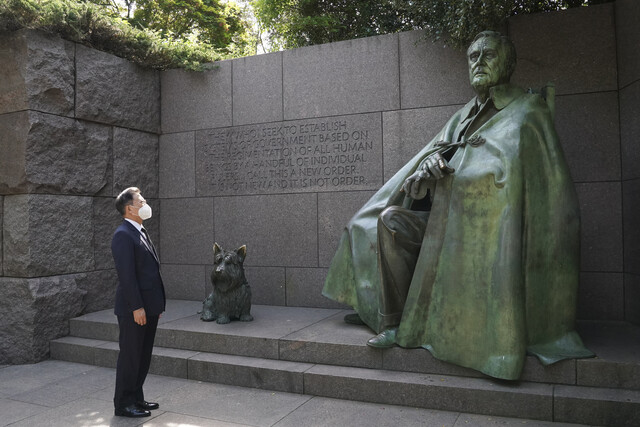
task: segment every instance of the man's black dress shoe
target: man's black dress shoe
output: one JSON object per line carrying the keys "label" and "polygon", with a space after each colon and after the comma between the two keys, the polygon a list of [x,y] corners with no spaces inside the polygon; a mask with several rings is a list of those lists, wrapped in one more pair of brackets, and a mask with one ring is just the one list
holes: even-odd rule
{"label": "man's black dress shoe", "polygon": [[126,407],[122,409],[115,409],[115,415],[118,416],[131,417],[133,418],[150,416],[152,414],[148,410],[142,409],[138,407],[134,404]]}
{"label": "man's black dress shoe", "polygon": [[159,404],[157,403],[144,401],[140,401],[136,403],[136,406],[140,409],[149,410],[154,410],[159,408]]}

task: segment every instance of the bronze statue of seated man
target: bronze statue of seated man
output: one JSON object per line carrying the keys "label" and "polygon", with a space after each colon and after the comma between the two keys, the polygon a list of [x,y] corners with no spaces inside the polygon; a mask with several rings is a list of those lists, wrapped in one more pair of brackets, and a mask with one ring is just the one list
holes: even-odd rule
{"label": "bronze statue of seated man", "polygon": [[344,319],[353,323],[360,320],[378,333],[367,344],[382,348],[393,346],[428,349],[436,358],[480,371],[501,379],[519,379],[527,353],[535,355],[546,365],[568,358],[592,357],[574,330],[579,269],[579,209],[576,195],[547,104],[541,95],[529,93],[509,83],[516,64],[515,48],[508,38],[487,30],[477,35],[467,51],[470,83],[477,95],[454,115],[432,141],[382,187],[348,223],[328,273],[322,295],[354,307],[358,315]]}

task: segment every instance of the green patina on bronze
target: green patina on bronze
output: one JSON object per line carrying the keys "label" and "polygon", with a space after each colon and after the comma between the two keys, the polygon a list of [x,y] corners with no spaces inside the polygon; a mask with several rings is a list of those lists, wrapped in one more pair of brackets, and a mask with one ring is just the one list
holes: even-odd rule
{"label": "green patina on bronze", "polygon": [[[498,112],[467,137],[466,142],[481,140],[478,144],[467,143],[459,147],[449,162],[456,172],[433,183],[431,212],[396,338],[397,344],[410,348],[425,347],[438,359],[478,370],[493,377],[508,379],[519,379],[527,352],[536,355],[544,365],[568,358],[592,357],[593,353],[586,349],[574,329],[579,271],[579,209],[576,195],[547,104],[540,95],[528,93],[508,83],[492,87],[490,96]],[[323,292],[325,296],[353,307],[371,329],[380,333],[379,299],[381,283],[377,252],[377,223],[379,214],[389,206],[407,204],[402,188],[406,179],[414,173],[424,159],[441,148],[437,142],[454,140],[454,132],[476,104],[475,98],[452,117],[438,135],[380,189],[348,223],[330,267]]]}

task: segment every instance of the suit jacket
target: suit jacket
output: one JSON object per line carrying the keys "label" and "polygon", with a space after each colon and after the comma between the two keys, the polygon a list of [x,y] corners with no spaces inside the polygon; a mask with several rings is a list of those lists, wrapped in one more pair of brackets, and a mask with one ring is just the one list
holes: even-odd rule
{"label": "suit jacket", "polygon": [[161,314],[165,309],[165,293],[159,267],[159,262],[151,247],[136,228],[124,219],[122,224],[117,228],[112,238],[111,249],[118,277],[118,283],[116,291],[115,307],[114,311],[116,315],[127,315],[140,308],[144,308],[147,315],[152,316]]}

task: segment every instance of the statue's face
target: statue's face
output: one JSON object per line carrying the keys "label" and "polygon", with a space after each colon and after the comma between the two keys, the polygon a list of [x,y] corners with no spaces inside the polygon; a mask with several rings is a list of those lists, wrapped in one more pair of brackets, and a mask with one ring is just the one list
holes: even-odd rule
{"label": "statue's face", "polygon": [[470,82],[476,91],[485,92],[495,85],[508,82],[506,55],[504,53],[500,41],[492,37],[485,37],[474,42],[469,48],[467,52]]}

